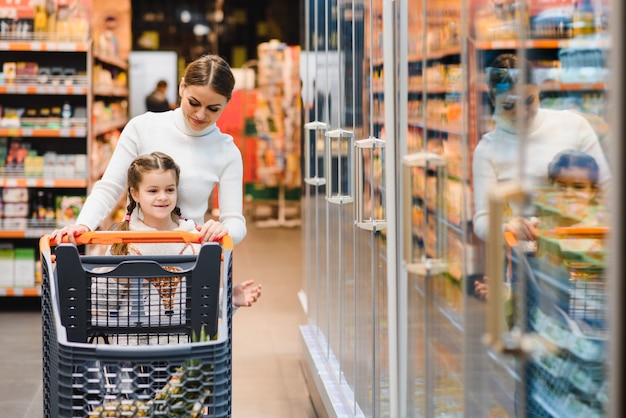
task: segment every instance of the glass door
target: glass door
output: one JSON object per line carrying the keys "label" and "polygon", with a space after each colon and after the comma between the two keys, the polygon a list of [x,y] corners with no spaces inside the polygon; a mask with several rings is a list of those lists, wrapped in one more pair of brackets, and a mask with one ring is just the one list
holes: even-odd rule
{"label": "glass door", "polygon": [[397,164],[401,168],[402,232],[401,266],[407,280],[399,291],[400,305],[407,308],[399,314],[401,339],[406,338],[407,348],[400,358],[402,416],[462,416],[464,408],[463,353],[464,334],[463,287],[466,269],[464,253],[469,245],[465,199],[468,189],[467,165],[463,160],[466,99],[464,78],[465,72],[461,38],[463,25],[462,16],[463,4],[461,0],[399,2],[396,14],[399,24],[398,67],[399,91],[404,92],[399,100],[398,134],[403,140]]}
{"label": "glass door", "polygon": [[[497,412],[503,416],[539,416],[544,417],[607,416],[609,403],[607,369],[609,337],[606,270],[610,217],[607,191],[612,174],[606,157],[610,144],[610,128],[606,116],[610,35],[608,1],[577,1],[517,2],[473,1],[469,10],[468,62],[470,70],[470,128],[471,180],[473,199],[472,232],[485,245],[484,275],[478,274],[467,295],[468,316],[485,324],[482,342],[471,332],[467,345],[468,374],[466,388],[474,393],[467,398],[481,400],[473,406],[481,417]],[[487,396],[497,385],[507,389],[501,396]],[[481,349],[483,341],[488,343],[486,352]]]}

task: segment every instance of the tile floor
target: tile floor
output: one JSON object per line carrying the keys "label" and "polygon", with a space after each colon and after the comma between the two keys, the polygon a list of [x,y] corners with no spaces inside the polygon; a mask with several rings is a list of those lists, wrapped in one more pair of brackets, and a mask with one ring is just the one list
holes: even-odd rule
{"label": "tile floor", "polygon": [[[233,366],[233,418],[317,418],[309,397],[301,366],[303,356],[299,328],[303,320],[303,312],[297,297],[302,281],[302,258],[300,228],[260,228],[250,225],[247,238],[235,248],[233,266],[235,283],[250,277],[263,284],[263,296],[253,308],[240,308],[234,317]],[[0,298],[0,417],[15,418],[42,418],[41,319],[38,299],[20,298]]]}

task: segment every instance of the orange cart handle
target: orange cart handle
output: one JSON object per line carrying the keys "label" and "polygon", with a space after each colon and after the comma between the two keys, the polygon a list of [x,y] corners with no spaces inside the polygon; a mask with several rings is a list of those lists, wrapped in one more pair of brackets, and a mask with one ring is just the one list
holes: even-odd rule
{"label": "orange cart handle", "polygon": [[[181,231],[152,231],[148,232],[126,231],[91,231],[75,236],[76,245],[96,244],[109,245],[120,243],[165,243],[178,242],[201,243],[201,237],[197,234],[191,232]],[[232,238],[228,235],[221,238],[220,242],[223,248],[232,250],[233,246]],[[46,234],[42,239],[47,238],[47,243],[46,247],[57,245],[56,240],[50,238]],[[70,243],[68,238],[64,237],[62,243]]]}
{"label": "orange cart handle", "polygon": [[556,227],[547,232],[550,234],[558,237],[567,238],[603,238],[607,236],[609,231],[609,227],[599,226],[595,227],[583,226],[575,227]]}

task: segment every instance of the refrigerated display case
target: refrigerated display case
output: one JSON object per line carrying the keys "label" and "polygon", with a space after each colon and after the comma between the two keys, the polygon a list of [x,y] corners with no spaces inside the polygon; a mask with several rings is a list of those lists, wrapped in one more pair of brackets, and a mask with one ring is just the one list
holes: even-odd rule
{"label": "refrigerated display case", "polygon": [[[607,0],[490,1],[486,0],[307,1],[305,54],[316,57],[304,79],[335,81],[332,113],[322,120],[313,114],[308,120],[306,182],[311,187],[304,196],[305,283],[307,321],[301,328],[311,379],[329,416],[402,417],[531,417],[619,416],[619,400],[612,396],[618,376],[606,372],[621,359],[608,355],[621,345],[614,311],[619,267],[610,250],[616,247],[618,189],[621,173],[617,150],[619,97],[614,93],[622,58],[616,43],[621,3]],[[593,157],[596,163],[585,166],[586,156],[571,155],[549,165],[557,153],[571,147]],[[342,189],[337,181],[344,160],[348,167],[349,189]],[[332,140],[344,138],[351,146],[343,161]],[[516,226],[523,221],[534,236],[524,236]],[[500,59],[510,67],[495,69],[502,54],[516,59]],[[578,179],[562,175],[576,171]],[[488,147],[496,151],[485,157]]]}

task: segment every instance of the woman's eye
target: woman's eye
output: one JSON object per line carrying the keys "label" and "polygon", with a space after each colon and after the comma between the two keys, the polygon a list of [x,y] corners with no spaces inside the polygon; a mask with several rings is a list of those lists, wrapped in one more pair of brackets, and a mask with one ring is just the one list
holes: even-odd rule
{"label": "woman's eye", "polygon": [[527,106],[528,106],[532,105],[535,101],[535,96],[533,95],[529,95],[531,96],[528,96],[525,102]]}
{"label": "woman's eye", "polygon": [[502,104],[502,108],[505,110],[512,110],[515,106],[515,102],[503,102]]}

